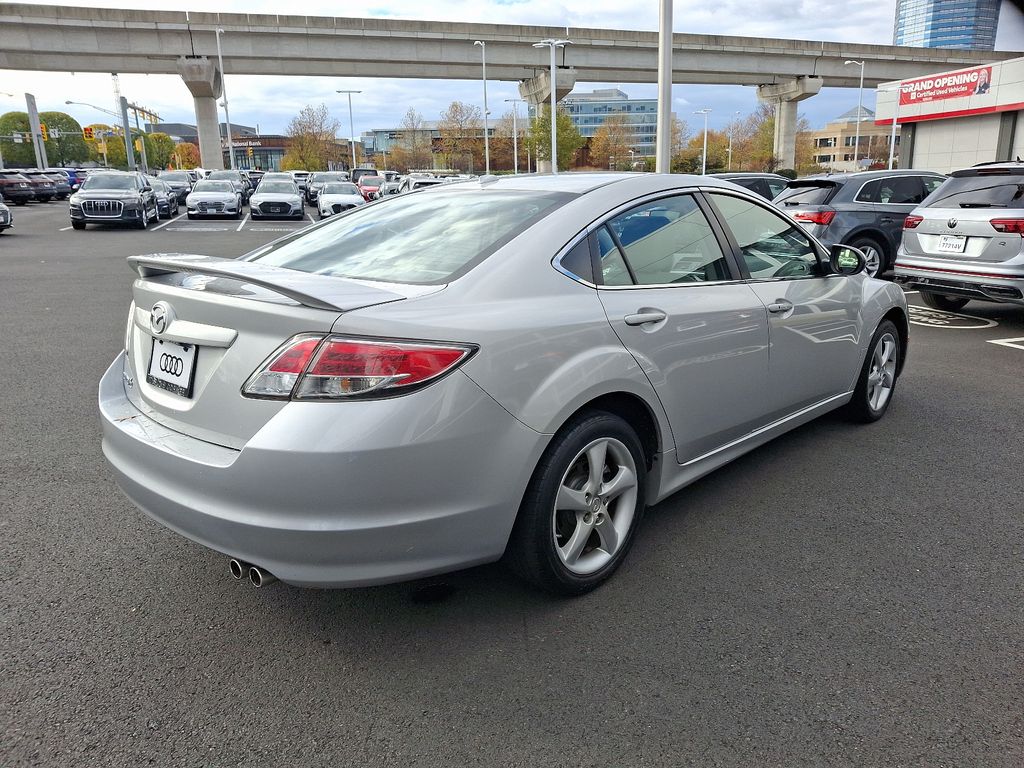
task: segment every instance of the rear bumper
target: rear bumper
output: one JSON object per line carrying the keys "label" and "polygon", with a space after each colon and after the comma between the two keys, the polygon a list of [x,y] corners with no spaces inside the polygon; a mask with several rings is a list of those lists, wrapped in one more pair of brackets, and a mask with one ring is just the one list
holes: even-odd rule
{"label": "rear bumper", "polygon": [[0,188],[0,192],[3,196],[5,201],[17,203],[33,201],[34,197],[34,192],[29,189],[16,189]]}
{"label": "rear bumper", "polygon": [[895,269],[896,281],[923,291],[980,300],[1024,305],[1024,268],[1020,264],[1010,265],[988,262],[972,262],[967,264],[945,260],[911,256],[901,251],[897,258]]}
{"label": "rear bumper", "polygon": [[323,587],[349,587],[404,580],[492,561],[502,556],[524,489],[548,439],[519,423],[459,371],[422,391],[401,398],[355,403],[288,403],[240,451],[215,445],[164,428],[135,408],[124,393],[122,353],[100,381],[99,396],[104,451],[118,483],[129,499],[155,520],[204,546],[262,567],[290,584]]}

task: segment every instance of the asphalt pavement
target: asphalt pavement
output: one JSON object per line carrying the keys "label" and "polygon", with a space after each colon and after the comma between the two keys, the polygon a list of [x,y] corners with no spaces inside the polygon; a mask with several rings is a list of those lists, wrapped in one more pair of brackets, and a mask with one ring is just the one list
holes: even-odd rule
{"label": "asphalt pavement", "polygon": [[1020,768],[1024,763],[1024,423],[1024,309],[972,302],[958,316],[915,309],[909,361],[886,419],[867,427],[826,416],[759,449],[651,509],[627,562],[606,586],[578,600],[560,600],[532,592],[497,564],[422,582],[348,591],[303,590],[279,584],[259,590],[229,579],[227,560],[147,520],[118,492],[101,454],[96,398],[97,380],[121,347],[132,278],[124,257],[152,251],[236,256],[302,224],[174,221],[154,231],[69,230],[65,203],[14,208],[16,226],[0,240],[0,766],[708,766],[947,766]]}

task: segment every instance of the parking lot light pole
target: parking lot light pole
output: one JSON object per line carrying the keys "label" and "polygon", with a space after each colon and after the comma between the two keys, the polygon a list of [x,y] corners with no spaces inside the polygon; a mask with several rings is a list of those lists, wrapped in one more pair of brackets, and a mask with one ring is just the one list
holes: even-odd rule
{"label": "parking lot light pole", "polygon": [[549,38],[533,44],[534,48],[550,47],[550,91],[551,153],[552,174],[558,174],[556,123],[557,89],[556,79],[557,73],[556,49],[572,43],[570,40]]}
{"label": "parking lot light pole", "polygon": [[702,168],[701,175],[706,175],[707,162],[706,164],[707,156],[708,124],[708,115],[713,111],[709,108],[703,108],[703,109],[695,111],[694,114],[702,114],[704,117],[703,146],[702,157]]}
{"label": "parking lot light pole", "polygon": [[226,130],[226,134],[229,152],[229,169],[235,169],[235,162],[231,126],[226,88],[226,77],[224,69],[221,48],[221,36],[225,31],[221,28],[217,28],[216,33],[218,64],[221,76],[222,94],[223,99],[222,104],[225,112]]}
{"label": "parking lot light pole", "polygon": [[488,118],[489,114],[487,96],[486,55],[486,41],[476,40],[474,46],[481,46],[482,66],[483,96],[483,123],[485,150],[485,173],[490,175],[489,131],[488,126]]}
{"label": "parking lot light pole", "polygon": [[659,13],[658,70],[658,85],[657,114],[655,160],[655,173],[671,173],[672,113],[673,56],[673,0],[660,0]]}
{"label": "parking lot light pole", "polygon": [[[3,170],[5,168],[3,160],[2,151],[2,143],[0,143],[0,170]],[[14,98],[14,94],[6,92],[0,92],[0,96],[6,96],[4,97]]]}
{"label": "parking lot light pole", "polygon": [[350,120],[350,140],[351,158],[352,162],[350,171],[356,167],[356,159],[353,114],[352,103],[352,94],[360,94],[361,90],[337,90],[336,92],[340,94],[347,94]]}
{"label": "parking lot light pole", "polygon": [[865,61],[846,60],[843,65],[858,65],[860,68],[859,94],[855,141],[854,163],[856,170],[859,158],[859,148],[860,126],[862,117],[863,101],[863,86]]}
{"label": "parking lot light pole", "polygon": [[900,99],[902,91],[902,81],[892,89],[881,89],[880,92],[894,92],[894,110],[890,137],[888,161],[888,170],[892,170],[894,165],[895,151],[895,145],[898,121],[900,103]]}
{"label": "parking lot light pole", "polygon": [[526,100],[515,98],[504,99],[505,103],[513,103],[513,142],[514,164],[514,173],[519,174],[518,159],[518,150],[517,103],[525,101]]}

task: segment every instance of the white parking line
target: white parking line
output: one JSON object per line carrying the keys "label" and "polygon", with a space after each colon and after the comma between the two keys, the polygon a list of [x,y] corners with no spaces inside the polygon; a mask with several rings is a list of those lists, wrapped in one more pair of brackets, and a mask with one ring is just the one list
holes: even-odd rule
{"label": "white parking line", "polygon": [[58,230],[62,232],[64,231],[67,231],[73,228],[71,227],[73,226],[69,226],[65,227]]}
{"label": "white parking line", "polygon": [[236,232],[241,231],[244,226],[249,219],[249,213],[246,213],[241,222],[237,227]]}
{"label": "white parking line", "polygon": [[163,228],[176,221],[186,214],[182,213],[177,216],[168,220],[162,224],[152,228],[150,231],[156,231]]}
{"label": "white parking line", "polygon": [[986,340],[990,343],[997,345],[1024,350],[1024,337],[1016,338],[994,340]]}
{"label": "white parking line", "polygon": [[311,213],[308,213],[307,215],[310,221],[314,223],[315,223],[315,220],[313,218]]}

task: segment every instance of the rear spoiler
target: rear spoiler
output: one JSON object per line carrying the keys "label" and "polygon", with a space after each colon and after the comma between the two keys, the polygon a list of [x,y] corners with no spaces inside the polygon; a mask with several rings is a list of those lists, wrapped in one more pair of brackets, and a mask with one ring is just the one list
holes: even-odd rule
{"label": "rear spoiler", "polygon": [[128,264],[143,278],[164,274],[185,273],[223,277],[262,287],[293,300],[302,305],[316,309],[342,312],[369,305],[401,300],[408,297],[399,293],[343,278],[309,273],[234,259],[184,254],[153,254],[127,257]]}

